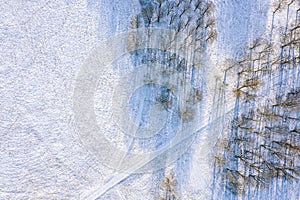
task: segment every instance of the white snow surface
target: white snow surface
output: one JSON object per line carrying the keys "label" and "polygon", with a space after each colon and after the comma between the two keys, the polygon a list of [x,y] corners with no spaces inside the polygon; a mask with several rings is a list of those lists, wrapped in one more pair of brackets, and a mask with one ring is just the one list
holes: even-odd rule
{"label": "white snow surface", "polygon": [[[197,134],[191,148],[176,161],[165,169],[150,173],[140,174],[127,174],[117,172],[101,164],[94,155],[88,152],[80,140],[76,131],[73,110],[73,95],[77,73],[90,54],[95,44],[118,33],[128,31],[129,21],[140,9],[138,0],[111,0],[25,1],[13,0],[2,2],[0,6],[1,15],[0,20],[0,109],[0,199],[84,199],[90,195],[90,199],[124,199],[128,200],[151,199],[158,199],[161,192],[161,183],[164,172],[174,171],[178,179],[178,196],[182,199],[197,200],[208,199],[211,193],[210,184],[212,174],[211,153],[219,134],[218,127],[212,127]],[[223,65],[225,58],[232,58],[239,55],[252,39],[263,36],[267,31],[270,24],[269,13],[269,0],[234,1],[228,0],[214,0],[217,25],[218,39],[208,47],[207,89],[205,95],[205,105],[202,109],[207,122],[214,118],[215,111],[212,104],[216,79],[221,80],[223,76]],[[111,97],[110,91],[106,90],[100,95]],[[116,143],[117,148],[125,148],[123,144]],[[230,110],[230,105],[223,110]]]}

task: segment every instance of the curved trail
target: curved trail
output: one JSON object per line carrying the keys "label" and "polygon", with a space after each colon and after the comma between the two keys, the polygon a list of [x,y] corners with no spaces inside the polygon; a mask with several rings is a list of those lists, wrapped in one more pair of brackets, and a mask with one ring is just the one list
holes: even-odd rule
{"label": "curved trail", "polygon": [[[194,134],[198,134],[204,131],[212,125],[219,122],[222,118],[223,116],[218,117],[217,119],[209,123],[208,122],[209,117],[207,116],[206,115],[204,125],[197,131],[189,134],[185,137],[169,146],[165,147],[161,149],[156,153],[152,155],[149,159],[146,159],[142,160],[131,167],[128,173],[121,173],[116,175],[105,184],[99,188],[84,196],[83,199],[88,200],[94,200],[101,196],[120,182],[128,177],[133,173],[147,164],[157,157],[165,152],[170,148],[174,147],[177,145],[193,136]],[[225,114],[225,115],[231,111],[232,109]]]}

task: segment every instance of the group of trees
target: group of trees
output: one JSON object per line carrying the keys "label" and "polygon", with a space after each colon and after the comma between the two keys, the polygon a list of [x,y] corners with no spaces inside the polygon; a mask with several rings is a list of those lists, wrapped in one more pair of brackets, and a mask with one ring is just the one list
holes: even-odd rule
{"label": "group of trees", "polygon": [[[175,30],[175,39],[178,35],[178,40],[171,40],[169,46],[170,49],[176,42],[177,48],[181,50],[171,54],[168,48],[164,49],[147,49],[131,52],[135,61],[140,58],[144,58],[144,62],[149,66],[149,73],[145,77],[145,82],[150,84],[155,83],[150,71],[160,71],[165,80],[161,93],[157,98],[157,103],[161,104],[163,108],[169,110],[175,102],[178,102],[178,116],[183,121],[188,121],[192,119],[195,112],[193,105],[202,101],[202,93],[203,87],[186,87],[186,84],[191,84],[191,80],[194,79],[197,74],[202,73],[203,69],[200,65],[204,63],[202,60],[208,42],[214,41],[216,37],[215,24],[215,19],[213,15],[214,6],[213,3],[205,0],[160,0],[148,1],[140,0],[141,9],[139,13],[132,18],[130,25],[132,29],[147,27],[155,27]],[[178,81],[177,85],[168,82],[168,78],[176,73]],[[163,64],[163,68],[158,69],[156,63]],[[176,101],[174,98],[180,96]],[[174,94],[179,92],[180,95]],[[162,36],[161,40],[165,40]],[[181,44],[177,44],[179,40]],[[189,61],[187,63],[187,56]]]}
{"label": "group of trees", "polygon": [[[272,195],[277,195],[276,190],[287,193],[288,184],[297,181],[300,173],[300,153],[299,116],[300,102],[299,87],[300,79],[299,74],[300,66],[300,21],[298,8],[296,19],[293,24],[287,24],[282,30],[279,41],[274,41],[273,29],[268,39],[257,39],[252,42],[244,55],[236,60],[227,60],[225,73],[233,71],[237,82],[233,90],[236,100],[231,120],[224,130],[223,136],[217,144],[217,150],[214,162],[215,170],[214,190],[219,190],[214,193],[222,194],[225,199],[234,199],[240,196],[256,196],[259,200],[259,192],[267,190],[269,196],[264,198],[272,199]],[[167,50],[163,51],[147,49],[133,53],[135,58],[143,58],[152,70],[159,70],[166,80],[174,73],[178,74],[178,85],[172,85],[167,80],[156,100],[165,109],[171,109],[175,102],[180,102],[177,111],[179,118],[183,121],[191,121],[196,111],[193,106],[201,101],[203,88],[193,88],[189,91],[184,91],[184,84],[190,84],[195,74],[205,70],[200,66],[203,62],[201,58],[205,53],[207,44],[216,39],[215,20],[213,13],[214,5],[210,2],[202,0],[176,0],[172,1],[166,0],[160,0],[148,1],[140,0],[141,12],[132,18],[131,25],[133,29],[144,27],[159,27],[175,30],[176,34],[183,33],[185,43],[180,45],[182,50],[194,48],[188,64],[186,59],[187,51],[182,56],[177,53],[170,54]],[[289,12],[289,7],[298,2],[291,0],[280,0],[274,5],[273,18],[278,13],[285,11]],[[175,185],[172,177],[165,177],[164,184],[166,195],[163,199],[176,199],[174,189]],[[151,84],[156,82],[152,78],[147,77],[144,82]],[[165,64],[163,69],[157,69],[155,63]],[[177,101],[176,91],[182,93]],[[183,87],[179,87],[181,82]],[[219,199],[223,198],[219,195]]]}
{"label": "group of trees", "polygon": [[284,106],[288,102],[288,107],[277,105],[273,105],[265,108],[255,107],[247,112],[240,114],[236,121],[232,121],[231,134],[227,137],[219,141],[218,146],[218,153],[215,158],[215,163],[221,175],[224,178],[226,189],[236,195],[244,193],[252,186],[258,190],[269,186],[271,181],[275,181],[276,178],[281,178],[287,181],[293,182],[299,178],[300,172],[299,158],[300,152],[300,134],[299,125],[300,118],[296,115],[295,110],[299,109],[300,104],[299,100],[300,96],[298,92],[297,97],[289,98],[290,92],[285,95],[286,100],[282,102]]}
{"label": "group of trees", "polygon": [[[137,65],[142,64],[147,64],[148,69],[145,73],[145,84],[156,84],[157,78],[162,79],[159,83],[163,83],[156,99],[156,103],[160,104],[162,108],[178,115],[175,119],[180,119],[179,123],[184,123],[193,120],[197,110],[197,105],[201,102],[203,95],[204,81],[195,80],[204,77],[204,59],[207,45],[215,40],[217,36],[215,28],[214,7],[212,2],[205,0],[156,0],[150,1],[144,0],[140,0],[141,10],[137,15],[133,16],[130,25],[130,29],[137,29],[146,27],[150,29],[154,27],[168,29],[175,31],[174,39],[166,40],[168,42],[163,49],[159,46],[155,49],[146,48],[131,52],[132,59]],[[165,200],[173,200],[177,199],[175,192],[176,184],[175,175],[164,176],[163,185],[165,193],[162,198]],[[129,38],[130,44],[137,46],[135,38]],[[162,75],[156,78],[151,72],[158,72]],[[198,81],[197,87],[191,83]],[[159,39],[165,42],[162,35]]]}
{"label": "group of trees", "polygon": [[[233,72],[237,82],[233,90],[236,100],[235,106],[231,114],[231,121],[227,123],[222,136],[217,143],[214,164],[214,179],[212,187],[216,187],[218,189],[213,189],[215,194],[222,194],[224,199],[236,199],[241,196],[245,199],[246,196],[257,199],[271,199],[278,198],[281,194],[284,198],[294,195],[292,198],[299,198],[296,193],[291,190],[297,183],[300,175],[300,136],[299,132],[300,116],[300,78],[299,74],[300,66],[299,58],[300,54],[299,31],[299,10],[298,8],[296,19],[292,25],[287,24],[283,29],[285,32],[280,35],[280,41],[265,40],[261,39],[253,41],[246,52],[243,57],[236,60],[227,60],[225,72]],[[273,13],[287,10],[296,1],[279,1]]]}
{"label": "group of trees", "polygon": [[176,32],[185,32],[187,37],[192,36],[197,40],[203,40],[210,41],[214,40],[216,36],[216,32],[214,28],[215,24],[215,19],[213,16],[214,4],[205,0],[191,0],[187,1],[183,0],[160,0],[148,1],[140,0],[141,12],[131,20],[131,28],[150,27],[160,27],[172,29],[176,30]]}

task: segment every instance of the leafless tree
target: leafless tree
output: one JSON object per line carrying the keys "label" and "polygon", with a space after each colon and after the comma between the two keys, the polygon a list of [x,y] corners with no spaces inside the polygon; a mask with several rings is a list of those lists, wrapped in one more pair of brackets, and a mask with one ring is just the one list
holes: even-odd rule
{"label": "leafless tree", "polygon": [[182,121],[185,122],[191,121],[194,117],[195,112],[194,108],[193,108],[189,106],[184,106],[180,108],[179,109],[179,116]]}
{"label": "leafless tree", "polygon": [[215,30],[211,30],[208,34],[206,38],[206,41],[209,42],[213,42],[217,37],[217,31],[214,29]]}
{"label": "leafless tree", "polygon": [[162,185],[163,185],[163,188],[165,188],[165,195],[164,199],[167,200],[175,200],[177,199],[176,192],[176,188],[177,182],[173,173],[170,173],[172,174],[165,176],[167,177],[164,177]]}

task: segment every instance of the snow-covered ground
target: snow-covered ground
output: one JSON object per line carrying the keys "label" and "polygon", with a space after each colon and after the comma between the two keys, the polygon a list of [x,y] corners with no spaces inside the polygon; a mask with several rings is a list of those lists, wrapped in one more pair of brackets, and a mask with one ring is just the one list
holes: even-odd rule
{"label": "snow-covered ground", "polygon": [[[208,199],[236,199],[231,196],[218,197],[213,184],[215,174],[213,161],[217,140],[222,137],[231,118],[231,111],[235,105],[235,98],[232,91],[236,83],[235,74],[227,76],[227,87],[223,85],[224,71],[227,66],[227,59],[240,59],[255,38],[268,38],[275,22],[274,40],[278,40],[281,29],[276,26],[285,25],[285,13],[277,15],[274,23],[272,16],[274,0],[235,1],[227,0],[213,0],[214,8],[212,13],[216,20],[217,39],[211,43],[205,43],[201,56],[201,67],[184,74],[193,82],[175,82],[176,77],[181,81],[181,75],[173,75],[171,81],[158,73],[163,64],[148,73],[149,68],[143,62],[143,54],[147,60],[152,52],[140,52],[129,44],[132,35],[126,35],[132,28],[132,19],[141,12],[142,7],[149,1],[128,0],[48,1],[15,1],[1,2],[0,33],[0,172],[0,199],[136,199],[162,199],[174,192],[177,199],[197,200]],[[196,111],[191,121],[186,122],[178,114],[177,105],[181,106],[195,88],[202,91],[202,101],[192,106]],[[166,111],[154,103],[164,89],[153,83],[166,84],[168,89],[175,85],[173,103]],[[172,55],[164,53],[159,43],[152,42],[144,44],[158,49],[158,60]],[[291,16],[295,16],[300,3],[295,1],[290,8]],[[183,51],[180,55],[191,63],[193,59]],[[175,179],[177,183],[172,187],[164,182]],[[168,29],[164,23],[157,23],[157,28]],[[153,133],[145,131],[150,123]],[[181,12],[184,6],[180,6],[173,12]],[[167,41],[167,37],[158,38],[157,41]],[[182,51],[175,45],[171,51]],[[109,65],[98,67],[99,63],[109,63]],[[143,86],[145,79],[149,85]],[[117,149],[111,153],[107,150]],[[185,39],[184,34],[179,40]],[[126,53],[119,56],[119,52]]]}

